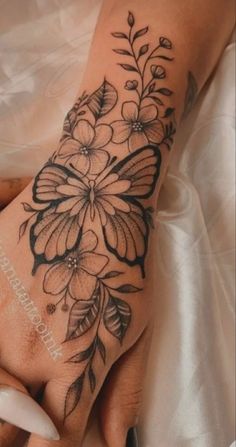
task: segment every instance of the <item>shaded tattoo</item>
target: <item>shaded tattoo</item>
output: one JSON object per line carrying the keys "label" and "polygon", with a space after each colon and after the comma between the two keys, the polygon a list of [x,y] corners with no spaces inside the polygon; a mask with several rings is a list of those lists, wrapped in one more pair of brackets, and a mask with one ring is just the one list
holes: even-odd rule
{"label": "shaded tattoo", "polygon": [[[161,150],[170,149],[175,131],[174,108],[170,107],[169,99],[174,93],[166,85],[168,65],[174,60],[170,54],[174,47],[167,37],[160,37],[158,44],[152,48],[149,43],[138,44],[148,33],[148,27],[136,30],[134,14],[128,13],[128,33],[114,32],[112,36],[123,44],[112,51],[125,59],[117,62],[124,71],[133,75],[132,79],[128,77],[124,87],[131,99],[121,103],[117,88],[105,78],[100,86],[91,94],[84,92],[66,116],[59,147],[36,177],[33,187],[33,204],[23,203],[24,210],[31,215],[21,225],[19,232],[20,240],[29,230],[31,251],[34,257],[33,276],[39,268],[44,269],[43,292],[52,298],[46,304],[47,313],[53,317],[60,310],[68,313],[68,323],[65,332],[64,344],[90,333],[92,339],[84,351],[79,351],[66,361],[75,366],[79,373],[67,391],[65,399],[64,420],[74,411],[80,400],[85,382],[88,381],[92,394],[97,387],[95,360],[106,363],[106,347],[101,335],[105,330],[121,344],[132,322],[132,309],[126,298],[130,294],[137,294],[142,290],[136,285],[125,282],[121,265],[140,266],[141,277],[145,277],[145,258],[147,253],[150,229],[154,228],[152,215],[155,210],[145,202],[154,194],[159,177],[162,158]],[[109,119],[110,113],[114,108],[122,110],[120,119],[113,121]],[[119,159],[119,147],[127,148],[127,154],[123,159]],[[121,270],[112,270],[112,265],[117,259],[120,263]],[[110,147],[117,152],[117,156],[111,156]]]}
{"label": "shaded tattoo", "polygon": [[184,109],[182,116],[182,119],[186,118],[191,111],[192,109],[198,94],[198,88],[196,80],[192,73],[190,71],[188,72],[187,87],[185,96]]}
{"label": "shaded tattoo", "polygon": [[[124,56],[128,59],[128,63],[118,63],[123,69],[134,74],[137,78],[127,80],[124,86],[126,90],[133,92],[132,101],[127,101],[122,104],[122,120],[118,120],[112,123],[113,131],[113,136],[112,141],[118,144],[127,142],[130,151],[134,150],[138,147],[143,146],[149,143],[160,144],[164,144],[170,149],[176,131],[172,121],[165,123],[164,120],[174,114],[174,108],[166,106],[165,99],[172,96],[173,91],[165,86],[165,81],[167,74],[165,66],[159,64],[160,60],[167,63],[171,62],[175,59],[169,55],[169,51],[173,48],[172,42],[167,38],[161,35],[158,45],[151,49],[149,44],[139,45],[139,39],[146,35],[149,29],[148,26],[137,30],[134,29],[135,22],[133,14],[129,13],[128,19],[129,31],[128,33],[113,32],[112,35],[126,44],[123,48],[113,49],[114,53]],[[162,119],[159,118],[162,113]]]}

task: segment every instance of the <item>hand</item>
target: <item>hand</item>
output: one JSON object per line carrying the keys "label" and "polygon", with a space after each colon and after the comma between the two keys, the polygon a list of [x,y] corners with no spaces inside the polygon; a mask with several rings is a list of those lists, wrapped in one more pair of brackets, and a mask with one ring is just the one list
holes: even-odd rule
{"label": "hand", "polygon": [[[119,446],[124,445],[124,440],[129,427],[136,426],[138,421],[139,412],[141,408],[145,372],[150,340],[150,331],[144,333],[132,349],[128,352],[114,365],[105,382],[99,395],[96,416],[98,419],[99,428],[93,436],[86,437],[87,441],[86,446],[96,445],[96,447],[113,446]],[[31,398],[29,404],[29,413],[27,422],[22,414],[22,402],[14,394],[11,396],[12,420],[16,423],[21,420],[23,428],[30,430],[41,430],[41,435],[49,436],[56,433],[47,418],[42,418],[42,415],[33,403]],[[0,443],[1,447],[22,447],[23,443],[19,442],[19,429],[9,424],[5,423],[0,429]],[[27,395],[27,390],[21,385],[17,379],[0,370],[0,383],[6,385]],[[126,447],[136,447],[136,443],[132,441],[134,436],[133,432],[127,441]],[[44,433],[42,430],[44,425]],[[79,446],[76,442],[75,446]]]}
{"label": "hand", "polygon": [[[82,93],[66,118],[59,147],[34,180],[12,204],[2,211],[0,218],[0,270],[1,304],[0,348],[3,385],[15,377],[19,380],[11,385],[34,396],[39,389],[43,397],[41,404],[56,425],[61,437],[60,441],[44,440],[35,434],[30,435],[29,447],[74,447],[81,444],[89,417],[105,381],[108,380],[106,399],[101,408],[104,437],[114,447],[123,447],[127,430],[116,428],[112,408],[121,391],[112,392],[114,383],[123,383],[126,367],[122,367],[122,361],[144,335],[153,316],[154,275],[153,270],[154,243],[153,234],[154,220],[152,216],[161,186],[169,163],[172,143],[179,121],[190,111],[198,90],[202,87],[210,74],[234,25],[232,9],[225,8],[222,0],[216,9],[213,1],[199,1],[197,11],[184,2],[180,12],[178,3],[165,4],[154,0],[147,3],[128,1],[130,7],[138,10],[137,15],[129,11],[125,19],[127,2],[105,1],[96,30],[88,66],[81,89],[89,93]],[[213,39],[209,38],[209,22]],[[119,377],[114,373],[121,366]],[[43,436],[52,439],[53,426],[49,436]],[[123,410],[120,422],[126,414]],[[197,83],[192,71],[197,74]],[[199,26],[188,26],[194,22]],[[4,375],[5,370],[11,377]],[[159,21],[157,34],[157,16]]]}
{"label": "hand", "polygon": [[[144,380],[147,356],[150,339],[150,331],[145,331],[133,348],[120,358],[113,366],[99,394],[98,401],[98,415],[100,430],[96,435],[96,441],[97,445],[104,446],[105,439],[108,446],[122,445],[129,428],[136,426],[142,401],[142,392]],[[25,420],[21,418],[23,428],[33,430],[33,424],[37,428],[40,415],[39,408],[34,405],[26,388],[14,377],[0,369],[0,383],[12,390],[18,390],[25,395],[29,397],[29,408],[31,413],[28,427]],[[0,446],[10,446],[18,434],[19,429],[12,425],[6,423],[1,427],[0,434]],[[17,405],[14,394],[11,396],[13,409],[13,419],[17,424],[17,417],[22,411],[20,405]],[[29,179],[22,178],[15,184],[14,196],[18,195],[22,191],[25,184],[29,183]],[[6,187],[2,195],[2,203],[6,204],[10,204],[10,196]],[[49,432],[54,430],[49,421],[45,417],[45,423],[48,424]],[[11,179],[4,181],[4,186],[12,184]]]}
{"label": "hand", "polygon": [[[75,368],[64,364],[63,360],[77,354],[76,340],[71,341],[65,356],[55,364],[52,358],[48,358],[48,352],[45,346],[41,346],[42,342],[33,327],[23,306],[20,310],[13,291],[6,277],[7,271],[4,267],[1,276],[1,288],[4,292],[1,315],[3,323],[0,330],[1,356],[1,366],[13,377],[2,375],[0,382],[26,392],[26,388],[31,390],[33,396],[44,384],[49,391],[45,400],[43,406],[58,428],[62,438],[61,445],[70,446],[80,442],[83,437],[87,420],[96,397],[95,393],[85,397],[80,403],[81,413],[73,416],[74,420],[69,428],[73,440],[69,441],[62,419],[62,411],[57,411],[59,407],[63,408],[63,389],[65,400],[66,391],[74,380]],[[136,392],[131,389],[141,389],[140,381],[143,377],[141,365],[138,369],[129,366],[129,355],[121,360],[113,367],[108,384],[105,388],[109,386],[109,397],[101,406],[102,423],[104,434],[110,445],[119,446],[124,444],[128,428],[135,423],[139,406],[140,396],[138,402],[134,402],[132,397]],[[24,195],[29,195],[26,189],[2,214],[0,220],[1,235],[6,234],[5,246],[10,248],[6,251],[11,264],[8,268],[13,267],[17,272],[22,270],[20,251],[22,250],[16,238],[16,220],[21,221],[21,203],[24,199]],[[120,349],[120,345],[108,334],[103,338],[104,346],[109,346],[108,354],[111,359],[105,368],[102,361],[97,359],[98,366],[96,373],[101,385],[115,363],[116,359],[129,349],[141,335],[147,322],[143,317],[143,310],[137,307],[141,328],[135,327],[128,344]],[[25,279],[29,293],[33,296],[35,290],[41,288],[41,278],[35,279],[30,275],[26,274]],[[17,431],[6,424],[2,430],[2,446],[8,445],[10,440],[14,438]],[[132,403],[136,405],[130,407],[128,413],[123,411],[124,399],[129,402],[129,395],[132,399]],[[120,388],[116,384],[125,380],[126,385],[132,390],[124,396],[124,387]],[[32,446],[37,445],[43,446],[42,439],[31,435]],[[60,334],[61,330],[61,320],[51,326],[53,332]],[[41,314],[45,313],[45,304],[40,296],[37,304]],[[86,335],[84,343],[89,347],[94,334]],[[139,358],[140,364],[145,365],[143,349]],[[131,359],[138,356],[134,353],[130,353]],[[13,215],[18,216],[13,222]],[[114,383],[116,388],[111,392]],[[1,257],[1,267],[4,264]],[[11,379],[17,376],[17,381]],[[116,406],[111,409],[116,400]],[[16,356],[15,346],[18,347]],[[126,368],[130,370],[126,375]],[[116,424],[114,424],[114,415],[116,419]],[[133,375],[137,376],[134,382]],[[47,315],[47,321],[51,316]],[[98,384],[97,394],[100,388]],[[117,418],[120,411],[120,419]],[[51,445],[45,442],[45,446]],[[112,424],[107,423],[112,420]]]}
{"label": "hand", "polygon": [[[172,44],[169,39],[161,37],[147,57],[143,71],[134,54],[133,59],[139,69],[140,83],[127,80],[126,85],[132,99],[134,83],[138,102],[123,100],[120,90],[105,79],[90,95],[82,94],[66,118],[59,147],[33,181],[12,204],[5,208],[0,217],[0,232],[1,236],[0,281],[4,292],[2,302],[2,325],[0,329],[1,366],[33,392],[43,388],[42,406],[55,424],[61,436],[60,447],[70,447],[81,444],[92,408],[104,382],[121,357],[135,346],[146,330],[152,317],[153,273],[152,247],[154,222],[152,216],[163,173],[161,146],[166,162],[174,133],[173,107],[163,119],[158,118],[159,112],[148,89],[156,74],[149,66],[150,59],[158,56],[164,49],[171,52]],[[122,414],[123,427],[117,436],[118,422],[104,428],[104,437],[118,447],[125,444],[127,429],[132,421],[131,414]],[[50,447],[54,442],[44,441],[33,433],[29,440],[29,447]],[[135,17],[129,12],[126,26],[129,31],[129,43],[135,53],[133,41]],[[105,422],[108,407],[114,398],[111,393],[102,413]],[[161,79],[166,77],[165,68],[156,68]],[[149,31],[147,26],[141,33],[137,32],[137,40]],[[149,48],[146,44],[139,57],[146,55]],[[118,100],[121,105],[121,117],[116,107]],[[127,69],[122,65],[125,78]],[[114,380],[120,381],[115,373]]]}

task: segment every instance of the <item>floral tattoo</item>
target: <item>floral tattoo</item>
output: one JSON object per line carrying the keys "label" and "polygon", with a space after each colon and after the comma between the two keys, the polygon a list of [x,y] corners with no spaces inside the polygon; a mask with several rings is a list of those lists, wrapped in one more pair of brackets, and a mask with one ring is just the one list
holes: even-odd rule
{"label": "floral tattoo", "polygon": [[[118,91],[107,78],[92,94],[83,93],[66,117],[59,148],[36,177],[33,188],[33,206],[23,202],[24,210],[31,215],[20,227],[19,234],[21,239],[29,227],[31,251],[34,257],[33,276],[39,268],[44,271],[43,290],[49,299],[45,306],[48,314],[54,317],[59,310],[68,313],[68,322],[63,342],[68,343],[90,332],[92,340],[84,351],[78,350],[77,354],[67,360],[79,373],[67,391],[65,398],[64,420],[73,412],[79,403],[87,379],[91,392],[95,391],[97,382],[94,359],[106,363],[107,354],[105,343],[101,335],[106,331],[121,344],[131,324],[132,306],[124,299],[128,294],[139,293],[142,289],[124,281],[123,265],[140,268],[140,276],[145,278],[145,259],[148,248],[149,234],[153,224],[152,214],[154,210],[144,202],[154,194],[159,177],[163,150],[170,150],[175,132],[175,110],[167,104],[173,92],[166,86],[168,66],[173,61],[171,40],[160,36],[158,44],[152,49],[148,43],[139,44],[148,35],[148,27],[136,30],[134,14],[128,13],[128,33],[113,32],[114,41],[123,44],[113,50],[121,59],[118,63],[132,78],[127,77],[124,87],[130,98],[121,104]],[[113,109],[121,110],[120,119],[113,121],[108,117]],[[128,151],[124,159],[119,159],[119,149],[120,145]],[[112,265],[117,259],[120,263],[120,269],[115,270]],[[117,152],[117,156],[111,156],[110,147]]]}

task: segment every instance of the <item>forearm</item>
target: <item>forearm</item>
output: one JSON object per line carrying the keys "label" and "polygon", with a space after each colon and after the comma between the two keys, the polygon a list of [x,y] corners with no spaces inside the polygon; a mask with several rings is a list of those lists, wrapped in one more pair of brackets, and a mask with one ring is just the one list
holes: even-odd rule
{"label": "forearm", "polygon": [[[115,31],[128,33],[126,18],[129,11],[133,12],[135,19],[135,30],[148,26],[149,28],[148,35],[138,42],[142,44],[148,43],[151,49],[155,47],[160,36],[166,36],[173,43],[173,50],[170,55],[164,51],[164,54],[174,58],[173,62],[168,64],[163,60],[156,60],[152,62],[164,64],[168,71],[166,82],[174,93],[170,99],[176,108],[176,117],[179,122],[183,112],[188,71],[192,72],[197,82],[199,92],[216,64],[234,27],[234,2],[230,0],[226,1],[222,0],[200,0],[162,1],[150,0],[146,1],[140,0],[127,1],[105,0],[103,6],[94,36],[89,58],[81,89],[90,91],[106,76],[116,80],[116,84],[121,90],[121,99],[125,99],[125,91],[121,88],[129,75],[133,74],[122,71],[118,63],[130,63],[129,57],[119,57],[112,50],[116,48],[129,48],[129,43],[124,40],[115,40],[112,35]],[[136,41],[136,50],[139,45]]]}

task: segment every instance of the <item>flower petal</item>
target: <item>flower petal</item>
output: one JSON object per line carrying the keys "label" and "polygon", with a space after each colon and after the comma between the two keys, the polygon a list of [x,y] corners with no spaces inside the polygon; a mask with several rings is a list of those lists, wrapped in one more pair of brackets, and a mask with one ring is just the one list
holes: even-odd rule
{"label": "flower petal", "polygon": [[73,274],[72,278],[69,285],[69,292],[72,297],[78,299],[85,300],[89,299],[92,295],[94,291],[96,285],[97,279],[96,277],[89,274],[84,270],[80,269],[77,269]]}
{"label": "flower petal", "polygon": [[90,146],[94,138],[95,134],[93,127],[91,125],[87,120],[82,119],[77,122],[73,131],[73,135],[82,145],[87,147]]}
{"label": "flower petal", "polygon": [[137,121],[138,117],[138,105],[133,101],[130,101],[123,103],[122,110],[122,115],[124,119],[125,120],[129,122],[133,122]]}
{"label": "flower petal", "polygon": [[79,152],[76,156],[72,156],[70,159],[70,164],[73,165],[74,168],[82,174],[85,175],[88,173],[90,166],[90,159],[89,154],[87,155],[80,153]]}
{"label": "flower petal", "polygon": [[63,291],[68,285],[72,276],[73,272],[73,271],[68,268],[66,262],[62,261],[50,267],[45,276],[44,283],[44,289],[46,293],[49,293],[53,295],[57,295]]}
{"label": "flower petal", "polygon": [[77,140],[72,139],[68,139],[64,141],[59,150],[59,156],[62,158],[66,158],[73,155],[77,154],[79,152],[81,145]]}
{"label": "flower petal", "polygon": [[79,264],[81,268],[91,275],[98,275],[104,268],[107,265],[108,261],[108,257],[97,253],[86,252],[79,256]]}
{"label": "flower petal", "polygon": [[157,118],[158,114],[158,110],[156,106],[152,105],[149,105],[142,108],[141,109],[139,113],[139,118],[140,122],[145,123],[149,122]]}
{"label": "flower petal", "polygon": [[125,142],[129,137],[131,133],[132,127],[131,123],[121,120],[117,120],[119,121],[115,121],[112,123],[113,133],[112,141],[117,144],[119,144]]}
{"label": "flower petal", "polygon": [[148,144],[148,139],[145,134],[146,133],[142,132],[135,131],[134,133],[133,131],[129,139],[129,150],[132,151],[133,151]]}
{"label": "flower petal", "polygon": [[98,149],[103,147],[107,144],[108,144],[112,137],[112,130],[111,126],[103,124],[102,124],[95,127],[95,135],[94,139],[92,143],[92,148],[94,149]]}
{"label": "flower petal", "polygon": [[98,241],[96,234],[91,230],[90,230],[88,231],[87,231],[82,235],[78,251],[79,251],[79,254],[81,254],[85,252],[93,251],[96,249]]}
{"label": "flower petal", "polygon": [[90,149],[89,152],[90,162],[90,166],[89,173],[92,174],[98,174],[103,171],[103,170],[106,166],[110,157],[109,156],[108,152],[104,151],[106,150],[94,149]]}
{"label": "flower petal", "polygon": [[163,125],[160,120],[155,120],[151,122],[146,124],[144,130],[147,137],[149,141],[150,141],[157,144],[162,142],[164,136],[164,132]]}

